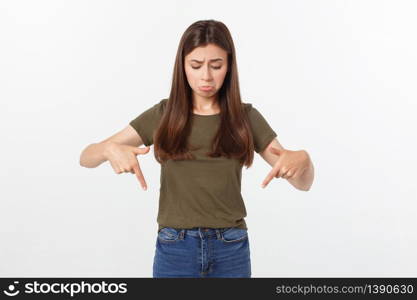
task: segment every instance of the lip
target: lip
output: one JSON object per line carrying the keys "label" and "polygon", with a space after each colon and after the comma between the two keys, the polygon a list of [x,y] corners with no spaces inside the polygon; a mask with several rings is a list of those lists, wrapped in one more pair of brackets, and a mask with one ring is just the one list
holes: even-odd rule
{"label": "lip", "polygon": [[211,86],[200,86],[199,89],[204,91],[208,91],[213,89],[215,87]]}

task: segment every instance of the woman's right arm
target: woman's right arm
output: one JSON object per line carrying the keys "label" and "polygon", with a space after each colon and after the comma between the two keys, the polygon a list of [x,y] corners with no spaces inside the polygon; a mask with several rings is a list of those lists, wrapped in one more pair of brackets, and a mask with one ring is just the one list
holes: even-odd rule
{"label": "woman's right arm", "polygon": [[118,144],[127,145],[135,147],[143,146],[143,142],[140,136],[132,126],[128,124],[128,126],[113,135],[102,141],[97,143],[93,143],[87,146],[82,152],[80,156],[80,165],[87,168],[94,168],[98,166],[109,159],[108,155],[111,151],[112,147]]}
{"label": "woman's right arm", "polygon": [[137,147],[143,144],[142,139],[136,130],[129,124],[129,125],[119,132],[104,140],[98,143],[94,143],[87,146],[82,152],[80,158],[80,165],[89,168],[94,168],[98,166],[102,163],[108,160],[116,174],[120,174],[125,172],[129,172],[135,174],[144,191],[147,189],[146,181],[141,170],[139,162],[136,156],[148,154],[150,147],[140,148]]}

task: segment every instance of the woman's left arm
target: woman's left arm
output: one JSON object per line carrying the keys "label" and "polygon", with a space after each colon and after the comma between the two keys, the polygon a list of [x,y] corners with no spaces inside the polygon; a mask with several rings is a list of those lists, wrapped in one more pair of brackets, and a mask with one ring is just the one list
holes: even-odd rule
{"label": "woman's left arm", "polygon": [[308,153],[304,150],[293,151],[285,149],[280,144],[276,138],[259,154],[265,161],[272,166],[272,169],[262,183],[263,188],[274,178],[283,178],[288,180],[293,186],[299,190],[306,191],[310,190],[314,179],[314,166]]}

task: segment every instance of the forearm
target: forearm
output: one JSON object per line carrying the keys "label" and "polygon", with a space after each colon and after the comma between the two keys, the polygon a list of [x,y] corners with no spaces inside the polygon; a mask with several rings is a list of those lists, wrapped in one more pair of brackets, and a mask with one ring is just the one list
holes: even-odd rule
{"label": "forearm", "polygon": [[104,162],[107,161],[107,156],[106,156],[108,149],[111,145],[111,143],[109,142],[104,142],[100,143],[95,143],[91,144],[85,148],[82,152],[80,156],[80,165],[87,168],[94,168],[98,166]]}
{"label": "forearm", "polygon": [[297,178],[291,178],[287,180],[295,187],[300,190],[306,191],[310,190],[311,187],[314,180],[314,166],[309,156],[309,165],[307,169],[302,173],[302,175]]}

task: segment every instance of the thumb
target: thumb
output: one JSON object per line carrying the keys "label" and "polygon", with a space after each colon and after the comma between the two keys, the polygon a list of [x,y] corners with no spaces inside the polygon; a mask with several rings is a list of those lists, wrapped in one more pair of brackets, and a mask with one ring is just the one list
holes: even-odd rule
{"label": "thumb", "polygon": [[150,148],[151,147],[147,146],[143,148],[134,147],[134,153],[137,154],[145,154],[149,152]]}

